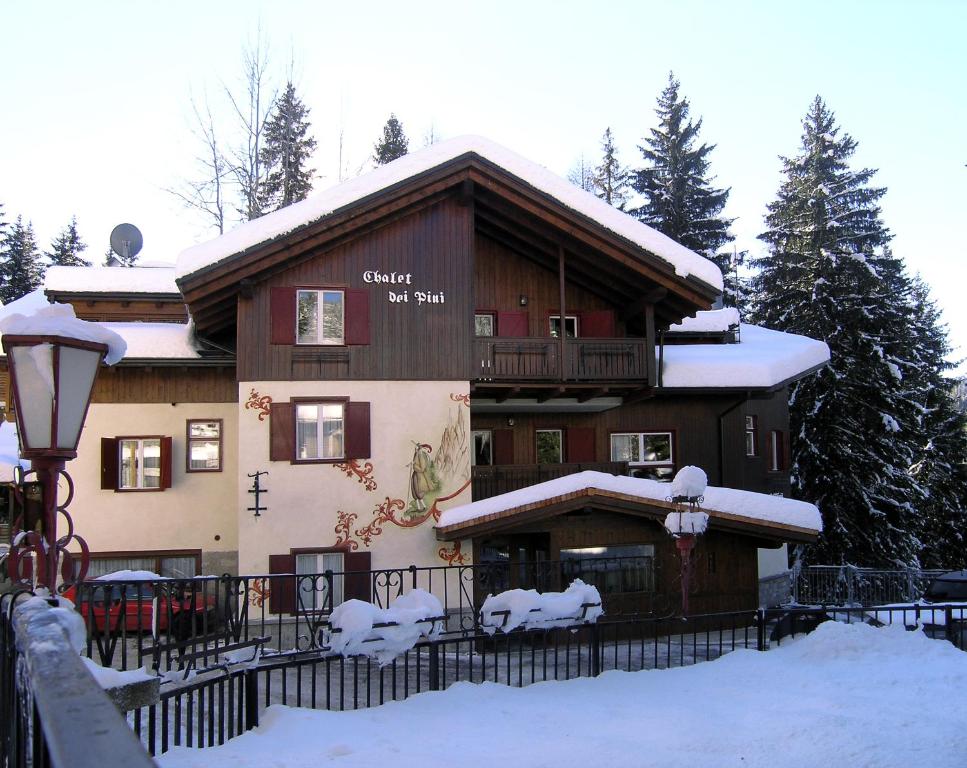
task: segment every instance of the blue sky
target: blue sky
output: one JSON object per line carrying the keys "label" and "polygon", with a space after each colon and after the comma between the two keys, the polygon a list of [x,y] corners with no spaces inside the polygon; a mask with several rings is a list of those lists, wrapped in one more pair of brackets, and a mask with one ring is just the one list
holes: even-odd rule
{"label": "blue sky", "polygon": [[20,214],[33,222],[43,248],[74,214],[92,255],[100,261],[113,225],[130,220],[145,234],[144,259],[173,261],[181,249],[213,234],[165,190],[192,173],[191,94],[221,105],[221,85],[238,86],[242,47],[262,30],[280,79],[293,63],[296,85],[312,112],[319,190],[338,181],[339,132],[343,132],[345,165],[352,174],[365,165],[390,110],[398,114],[415,148],[430,128],[441,138],[467,133],[482,134],[564,175],[582,154],[596,161],[600,136],[610,125],[624,163],[639,163],[637,144],[655,122],[654,101],[673,69],[703,126],[702,139],[718,145],[710,159],[719,184],[733,188],[728,208],[740,246],[756,251],[765,207],[774,197],[781,177],[778,156],[797,152],[802,117],[814,95],[822,95],[844,129],[860,142],[855,165],[879,168],[875,182],[890,189],[883,203],[884,220],[895,234],[894,251],[930,283],[961,354],[967,356],[967,302],[962,299],[966,250],[960,231],[967,179],[965,146],[967,57],[962,53],[967,3],[959,2],[522,2],[459,3],[199,2],[6,2],[0,5],[0,58],[5,104],[0,125],[0,197],[8,221]]}

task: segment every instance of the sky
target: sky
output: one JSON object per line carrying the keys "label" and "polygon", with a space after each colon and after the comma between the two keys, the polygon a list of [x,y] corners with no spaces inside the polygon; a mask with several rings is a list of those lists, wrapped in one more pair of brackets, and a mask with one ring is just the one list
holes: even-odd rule
{"label": "sky", "polygon": [[318,191],[369,168],[373,147],[391,111],[400,118],[414,150],[431,131],[438,139],[473,133],[492,139],[564,176],[583,157],[597,163],[604,128],[612,128],[622,163],[640,165],[639,143],[655,123],[655,101],[672,70],[702,127],[702,140],[717,145],[710,158],[717,185],[732,188],[728,205],[738,248],[761,253],[762,217],[781,180],[779,156],[797,153],[802,119],[814,95],[822,95],[843,129],[859,142],[853,165],[879,169],[874,182],[889,189],[882,203],[884,221],[894,234],[893,251],[929,283],[961,357],[967,357],[967,302],[962,299],[966,246],[959,232],[967,178],[963,135],[967,62],[962,43],[967,4],[959,0],[764,2],[486,2],[353,3],[237,0],[27,3],[0,1],[0,66],[5,101],[0,118],[0,200],[8,223],[19,215],[32,222],[42,249],[75,215],[90,257],[101,263],[114,225],[131,222],[144,234],[143,260],[173,262],[181,250],[216,234],[198,214],[188,210],[168,191],[197,174],[192,102],[210,105],[220,131],[234,128],[224,90],[240,91],[243,49],[262,38],[278,83],[290,75],[311,114]]}

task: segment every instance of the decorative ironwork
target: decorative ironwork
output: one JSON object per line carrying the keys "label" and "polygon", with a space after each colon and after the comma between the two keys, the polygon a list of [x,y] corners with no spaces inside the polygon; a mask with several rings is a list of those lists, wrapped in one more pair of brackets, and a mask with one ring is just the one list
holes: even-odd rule
{"label": "decorative ironwork", "polygon": [[450,397],[451,401],[461,403],[469,408],[471,407],[470,398],[470,394],[454,393],[450,393]]}
{"label": "decorative ironwork", "polygon": [[271,396],[267,395],[259,395],[256,389],[252,388],[248,399],[245,404],[245,409],[251,409],[259,411],[258,416],[258,421],[264,421],[265,417],[269,415],[271,406],[273,400]]}
{"label": "decorative ironwork", "polygon": [[445,546],[438,549],[438,556],[450,566],[457,565],[465,565],[467,562],[467,556],[461,550],[461,542],[457,541],[451,549],[447,549]]}
{"label": "decorative ironwork", "polygon": [[269,473],[266,471],[257,471],[254,473],[248,473],[248,477],[253,479],[252,487],[247,492],[254,495],[254,506],[247,508],[247,511],[253,512],[256,518],[260,517],[262,511],[267,511],[267,507],[261,506],[260,501],[261,494],[268,493],[268,490],[261,487],[260,482],[260,477]]}
{"label": "decorative ironwork", "polygon": [[250,603],[257,607],[262,607],[265,602],[271,597],[271,589],[268,585],[266,579],[261,578],[257,578],[252,581],[248,588],[248,598]]}
{"label": "decorative ironwork", "polygon": [[351,527],[359,516],[355,513],[349,513],[341,511],[337,511],[337,523],[334,529],[337,535],[335,547],[344,547],[351,551],[358,550],[359,544],[352,536],[352,532]]}
{"label": "decorative ironwork", "polygon": [[362,466],[358,460],[348,460],[345,462],[333,464],[333,468],[339,471],[345,472],[346,476],[351,478],[355,476],[359,483],[363,484],[366,490],[371,492],[377,489],[377,482],[372,476],[374,469],[372,462],[365,462]]}

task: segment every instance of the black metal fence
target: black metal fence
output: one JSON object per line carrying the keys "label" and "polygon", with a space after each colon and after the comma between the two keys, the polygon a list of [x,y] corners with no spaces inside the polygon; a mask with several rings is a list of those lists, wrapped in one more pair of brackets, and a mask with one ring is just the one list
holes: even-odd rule
{"label": "black metal fence", "polygon": [[924,593],[930,582],[945,571],[916,569],[896,570],[865,568],[845,565],[841,566],[810,566],[800,569],[793,580],[793,600],[799,604],[845,605],[876,605],[888,603],[908,603],[918,600]]}

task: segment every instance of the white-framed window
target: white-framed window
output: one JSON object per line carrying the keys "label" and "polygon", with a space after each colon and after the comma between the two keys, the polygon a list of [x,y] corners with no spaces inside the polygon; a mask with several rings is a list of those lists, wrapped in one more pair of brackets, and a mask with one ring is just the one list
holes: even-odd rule
{"label": "white-framed window", "polygon": [[[578,320],[577,316],[571,315],[565,315],[565,330],[568,338],[577,338],[579,330],[578,325]],[[560,315],[551,315],[549,319],[549,329],[551,337],[559,338],[561,323]]]}
{"label": "white-framed window", "polygon": [[161,438],[122,438],[118,440],[119,459],[118,466],[119,470],[118,489],[161,489]]}
{"label": "white-framed window", "polygon": [[757,416],[751,415],[747,415],[745,418],[745,452],[747,457],[754,457],[759,455]]}
{"label": "white-framed window", "polygon": [[192,419],[187,421],[187,472],[221,472],[222,419]]}
{"label": "white-framed window", "polygon": [[296,343],[301,344],[324,345],[343,345],[345,338],[345,296],[342,290],[298,289],[297,293],[297,324]]}
{"label": "white-framed window", "polygon": [[341,402],[296,403],[296,461],[328,460],[345,458],[345,404]]}
{"label": "white-framed window", "polygon": [[[344,554],[340,552],[312,552],[295,554],[296,573],[298,577],[298,605],[301,610],[316,611],[328,611],[344,601],[344,574],[345,567]],[[331,576],[326,575],[327,571],[333,572]]]}
{"label": "white-framed window", "polygon": [[473,466],[489,466],[493,464],[493,434],[491,430],[473,430],[473,452],[471,458]]}
{"label": "white-framed window", "polygon": [[611,460],[615,462],[628,462],[630,476],[664,481],[673,479],[675,468],[674,463],[673,436],[672,432],[644,432],[642,433],[612,433],[611,438]]}
{"label": "white-framed window", "polygon": [[479,312],[474,314],[474,320],[475,336],[480,337],[493,337],[496,333],[496,319],[493,313]]}
{"label": "white-framed window", "polygon": [[538,464],[558,464],[563,463],[563,433],[561,429],[540,429],[536,431],[536,455]]}

